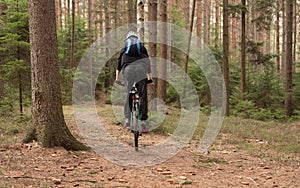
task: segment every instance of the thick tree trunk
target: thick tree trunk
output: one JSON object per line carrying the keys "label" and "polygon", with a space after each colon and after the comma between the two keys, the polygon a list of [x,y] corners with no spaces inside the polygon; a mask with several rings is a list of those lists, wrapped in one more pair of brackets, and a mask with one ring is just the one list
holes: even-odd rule
{"label": "thick tree trunk", "polygon": [[286,68],[285,95],[285,114],[288,116],[292,116],[293,110],[292,98],[293,92],[293,81],[292,77],[293,61],[293,9],[293,0],[286,0],[286,26],[286,62]]}
{"label": "thick tree trunk", "polygon": [[228,59],[229,53],[229,28],[228,17],[229,19],[228,12],[228,0],[223,0],[223,71],[225,84],[226,90],[226,108],[225,115],[228,116],[229,116],[229,96],[230,92],[229,85],[229,57]]}
{"label": "thick tree trunk", "polygon": [[32,70],[31,74],[32,82],[32,128],[28,133],[26,138],[24,141],[28,142],[36,139],[43,147],[50,147],[61,146],[70,150],[80,150],[87,149],[87,147],[80,143],[73,137],[66,124],[64,118],[62,107],[60,87],[60,80],[58,60],[58,54],[55,15],[55,1],[35,0],[29,0],[28,4],[29,10],[29,24],[31,53],[31,62]]}

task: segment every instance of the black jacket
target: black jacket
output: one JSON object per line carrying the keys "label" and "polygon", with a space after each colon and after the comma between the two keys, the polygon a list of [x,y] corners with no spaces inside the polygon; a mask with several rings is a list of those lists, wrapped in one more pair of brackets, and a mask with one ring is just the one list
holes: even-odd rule
{"label": "black jacket", "polygon": [[121,50],[120,55],[118,59],[118,61],[117,70],[121,71],[123,69],[128,65],[131,63],[135,62],[135,61],[143,59],[142,63],[146,64],[145,65],[145,69],[147,73],[151,73],[151,70],[149,56],[147,50],[143,45],[141,48],[141,54],[131,55],[125,54],[125,50],[127,50],[124,48]]}

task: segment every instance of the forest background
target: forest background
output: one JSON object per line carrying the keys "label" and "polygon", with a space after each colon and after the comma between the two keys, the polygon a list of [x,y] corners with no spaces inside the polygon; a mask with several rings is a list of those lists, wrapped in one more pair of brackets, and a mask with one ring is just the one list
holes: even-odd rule
{"label": "forest background", "polygon": [[[299,23],[299,1],[259,0],[242,1],[230,0],[226,3],[217,0],[195,1],[186,0],[182,1],[170,0],[161,1],[75,0],[56,0],[56,11],[59,64],[61,77],[62,105],[72,104],[72,81],[76,68],[89,46],[110,31],[128,23],[141,23],[145,21],[166,21],[194,31],[212,51],[223,70],[228,93],[226,114],[236,116],[266,121],[292,121],[300,118],[300,110],[299,42],[300,36]],[[0,76],[0,113],[4,116],[14,114],[18,110],[20,116],[24,115],[24,109],[31,106],[31,74],[28,11],[27,0],[18,0],[14,1],[0,0],[0,7],[0,34]],[[150,43],[146,45],[152,57],[165,57],[185,69],[195,85],[199,96],[202,111],[209,114],[210,98],[209,88],[204,75],[192,60],[186,61],[185,56],[178,50]],[[110,103],[109,94],[113,85],[117,54],[107,62],[105,70],[100,74],[97,85],[97,98],[99,102]],[[179,106],[180,102],[175,90],[167,83],[156,82],[156,95],[160,96],[168,105]],[[164,67],[159,62],[155,62],[154,74],[159,74]],[[172,32],[167,32],[166,38],[171,37]],[[292,13],[288,8],[292,3]],[[186,40],[188,36],[183,36],[181,40]],[[192,15],[194,24],[190,23]]]}

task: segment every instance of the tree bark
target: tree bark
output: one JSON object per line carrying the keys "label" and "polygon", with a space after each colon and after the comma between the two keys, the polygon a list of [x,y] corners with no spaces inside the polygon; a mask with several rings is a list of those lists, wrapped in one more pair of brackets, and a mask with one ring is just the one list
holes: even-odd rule
{"label": "tree bark", "polygon": [[[158,75],[159,79],[158,80],[158,97],[165,102],[166,102],[166,83],[167,73],[166,69],[167,57],[167,28],[165,24],[162,24],[160,27],[160,39],[162,43],[160,45],[160,57],[161,59],[159,64]],[[167,0],[159,0],[160,21],[163,22],[161,23],[167,22]]]}
{"label": "tree bark", "polygon": [[242,7],[243,5],[242,13],[241,26],[242,24],[241,43],[241,91],[242,99],[244,99],[244,94],[246,90],[246,49],[246,29],[246,0],[242,0]]}
{"label": "tree bark", "polygon": [[219,19],[220,21],[219,16],[220,16],[219,13],[220,15],[219,10],[219,0],[216,0],[215,15],[215,22],[216,20],[215,27],[216,27],[215,30],[215,48],[218,49],[219,47],[219,35],[220,25],[219,21],[220,23]]}
{"label": "tree bark", "polygon": [[286,9],[285,11],[286,7],[286,0],[282,0],[282,53],[281,70],[281,75],[283,79],[285,78],[285,74],[286,72],[285,68],[286,64]]}
{"label": "tree bark", "polygon": [[278,75],[280,74],[280,55],[279,57],[280,51],[280,24],[279,26],[280,18],[280,0],[277,0],[276,3],[276,14],[275,29],[275,33],[276,37],[275,38],[276,44],[275,51],[277,55],[278,53],[278,56],[276,58],[275,65],[275,69]]}
{"label": "tree bark", "polygon": [[229,116],[229,96],[230,92],[229,85],[229,57],[228,59],[229,53],[229,35],[228,10],[228,0],[223,0],[223,71],[225,84],[226,90],[226,99],[225,97],[226,106],[225,115],[228,116]]}
{"label": "tree bark", "polygon": [[84,150],[88,149],[86,146],[76,140],[73,136],[65,123],[62,107],[60,87],[60,80],[58,60],[58,54],[55,13],[55,1],[46,0],[29,0],[28,4],[29,10],[29,24],[31,53],[31,63],[32,69],[31,73],[32,83],[32,128],[28,133],[24,141],[29,142],[36,139],[44,147],[50,147],[61,146],[69,150]]}
{"label": "tree bark", "polygon": [[75,0],[72,0],[72,11],[71,16],[72,14],[71,18],[72,20],[71,27],[72,25],[71,30],[71,41],[70,56],[70,68],[71,70],[74,66],[74,58],[75,42]]}
{"label": "tree bark", "polygon": [[[236,60],[236,50],[237,38],[236,34],[237,28],[237,20],[235,15],[233,14],[234,15],[231,20],[232,20],[231,31],[231,46],[232,58],[235,63]],[[236,0],[232,0],[232,4],[235,5],[236,5]]]}
{"label": "tree bark", "polygon": [[202,12],[203,14],[202,9],[202,0],[197,0],[197,36],[201,39],[203,38],[202,31],[202,21],[203,23],[202,18]]}
{"label": "tree bark", "polygon": [[144,12],[145,12],[144,9],[144,0],[138,0],[138,6],[137,4],[138,8],[138,31],[140,38],[141,41],[144,41],[144,29],[145,31],[144,24],[145,17]]}
{"label": "tree bark", "polygon": [[211,22],[210,24],[211,12],[211,0],[206,0],[204,3],[204,8],[205,6],[204,11],[204,42],[206,45],[210,45],[210,26]]}
{"label": "tree bark", "polygon": [[[157,38],[157,0],[150,0],[148,1],[149,5],[149,16],[148,14],[149,19],[152,23],[149,26],[149,41],[150,39],[149,46],[149,55],[151,58],[151,68],[154,84],[153,86],[150,85],[152,88],[149,93],[149,101],[150,101],[156,98],[157,94],[156,90],[157,86],[157,73],[156,69],[157,65],[156,59],[157,51],[157,44],[156,46]],[[154,101],[150,107],[151,110],[155,110],[157,109],[157,105]]]}
{"label": "tree bark", "polygon": [[286,71],[285,76],[286,74],[285,89],[285,113],[288,117],[292,116],[293,110],[292,99],[293,91],[293,81],[292,77],[293,61],[293,9],[293,0],[286,0],[286,35]]}
{"label": "tree bark", "polygon": [[57,12],[56,11],[57,15],[56,16],[57,20],[56,24],[58,25],[56,25],[58,30],[62,28],[62,15],[61,4],[61,0],[57,0],[56,4]]}
{"label": "tree bark", "polygon": [[297,51],[297,0],[294,0],[294,8],[293,12],[294,10],[293,23],[293,35],[294,33],[293,38],[293,72],[296,72],[296,67]]}

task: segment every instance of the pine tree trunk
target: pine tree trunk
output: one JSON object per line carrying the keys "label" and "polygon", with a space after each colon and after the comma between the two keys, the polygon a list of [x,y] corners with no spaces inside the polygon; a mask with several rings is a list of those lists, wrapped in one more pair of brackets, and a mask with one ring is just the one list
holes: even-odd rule
{"label": "pine tree trunk", "polygon": [[183,17],[184,25],[187,30],[189,28],[190,12],[190,0],[181,0],[179,1],[178,1],[180,9],[181,9]]}
{"label": "pine tree trunk", "polygon": [[276,58],[275,65],[275,69],[278,75],[280,74],[280,55],[279,57],[280,51],[280,24],[279,26],[280,18],[280,0],[277,0],[276,3],[276,17],[275,28],[275,32],[276,38],[275,36],[276,44],[275,51],[278,56]]}
{"label": "pine tree trunk", "polygon": [[70,68],[71,70],[74,66],[74,58],[75,42],[75,0],[72,0],[72,11],[71,16],[72,14],[71,19],[72,19],[71,26],[72,26],[71,29],[71,41],[70,56]]}
{"label": "pine tree trunk", "polygon": [[[166,69],[167,57],[167,28],[165,24],[162,24],[160,27],[160,32],[159,30],[160,35],[162,44],[160,44],[160,57],[161,59],[159,63],[158,76],[159,77],[158,82],[158,98],[159,98],[165,102],[166,102],[166,83],[167,73]],[[167,22],[167,0],[159,0],[160,22]]]}
{"label": "pine tree trunk", "polygon": [[[150,101],[156,98],[157,94],[156,90],[157,86],[157,75],[156,68],[157,64],[156,60],[157,50],[157,44],[156,46],[157,38],[157,0],[150,0],[148,1],[149,5],[149,13],[148,17],[150,22],[152,22],[149,26],[149,41],[150,39],[149,46],[149,55],[151,58],[151,68],[154,84],[153,86],[150,85],[151,88],[149,94],[149,101]],[[157,109],[157,105],[154,101],[150,107],[151,110],[155,110]]]}
{"label": "pine tree trunk", "polygon": [[93,0],[88,0],[88,41],[89,47],[92,43],[92,3],[91,1]]}
{"label": "pine tree trunk", "polygon": [[201,39],[203,39],[202,30],[202,21],[203,23],[202,18],[202,12],[203,14],[202,9],[202,0],[197,0],[197,36]]}
{"label": "pine tree trunk", "polygon": [[29,0],[28,4],[29,10],[29,26],[31,50],[31,62],[32,70],[31,74],[32,82],[32,128],[28,133],[25,142],[29,142],[35,140],[45,147],[50,147],[61,146],[70,150],[82,150],[88,148],[76,140],[72,135],[65,122],[62,107],[60,87],[60,80],[58,60],[58,48],[56,31],[55,8],[55,1],[35,0]]}
{"label": "pine tree trunk", "polygon": [[218,49],[219,47],[219,34],[220,26],[219,21],[220,23],[219,19],[220,21],[219,17],[220,17],[219,13],[220,15],[219,10],[219,0],[216,0],[215,15],[215,22],[216,20],[215,27],[215,48]]}
{"label": "pine tree trunk", "polygon": [[286,72],[285,68],[286,62],[286,9],[285,11],[286,7],[286,0],[282,0],[282,10],[283,8],[282,13],[282,53],[281,70],[281,74],[282,78],[285,78],[285,74]]}
{"label": "pine tree trunk", "polygon": [[246,90],[246,49],[246,29],[246,0],[242,0],[242,7],[243,5],[242,15],[241,26],[242,24],[241,43],[241,91],[242,99],[244,99],[244,94]]}
{"label": "pine tree trunk", "polygon": [[144,41],[144,29],[145,31],[144,24],[145,17],[144,12],[144,0],[138,0],[138,6],[137,4],[138,8],[138,31],[141,41]]}
{"label": "pine tree trunk", "polygon": [[61,0],[57,0],[56,5],[57,12],[55,13],[57,13],[56,17],[57,19],[57,23],[56,21],[57,26],[56,24],[58,30],[62,28],[62,15],[61,4]]}
{"label": "pine tree trunk", "polygon": [[75,11],[79,18],[81,16],[80,11],[80,6],[79,1],[81,0],[75,0]]}
{"label": "pine tree trunk", "polygon": [[[234,61],[235,63],[236,57],[236,53],[237,39],[236,35],[237,25],[237,20],[235,15],[231,20],[232,20],[231,31],[231,46],[232,58]],[[236,5],[236,0],[232,0],[232,4],[235,5]]]}
{"label": "pine tree trunk", "polygon": [[293,40],[293,72],[296,72],[296,67],[297,51],[297,0],[294,0],[294,8],[293,13],[294,11],[293,22],[293,35],[294,33]]}
{"label": "pine tree trunk", "polygon": [[204,1],[204,42],[206,45],[210,45],[210,26],[211,22],[210,24],[211,10],[211,0],[208,0]]}
{"label": "pine tree trunk", "polygon": [[229,116],[229,97],[230,93],[229,84],[229,28],[228,17],[229,19],[228,12],[228,0],[223,0],[223,71],[225,84],[226,90],[226,108],[225,115],[228,116]]}
{"label": "pine tree trunk", "polygon": [[292,72],[293,66],[293,9],[293,0],[286,0],[286,35],[286,62],[286,70],[285,95],[285,113],[288,117],[292,116],[293,110],[292,98],[293,92],[293,81],[292,76],[293,70]]}
{"label": "pine tree trunk", "polygon": [[103,24],[104,26],[103,21],[103,0],[99,0],[99,8],[98,6],[99,12],[99,33],[100,37],[102,37],[104,33],[104,29],[102,28],[104,28]]}

